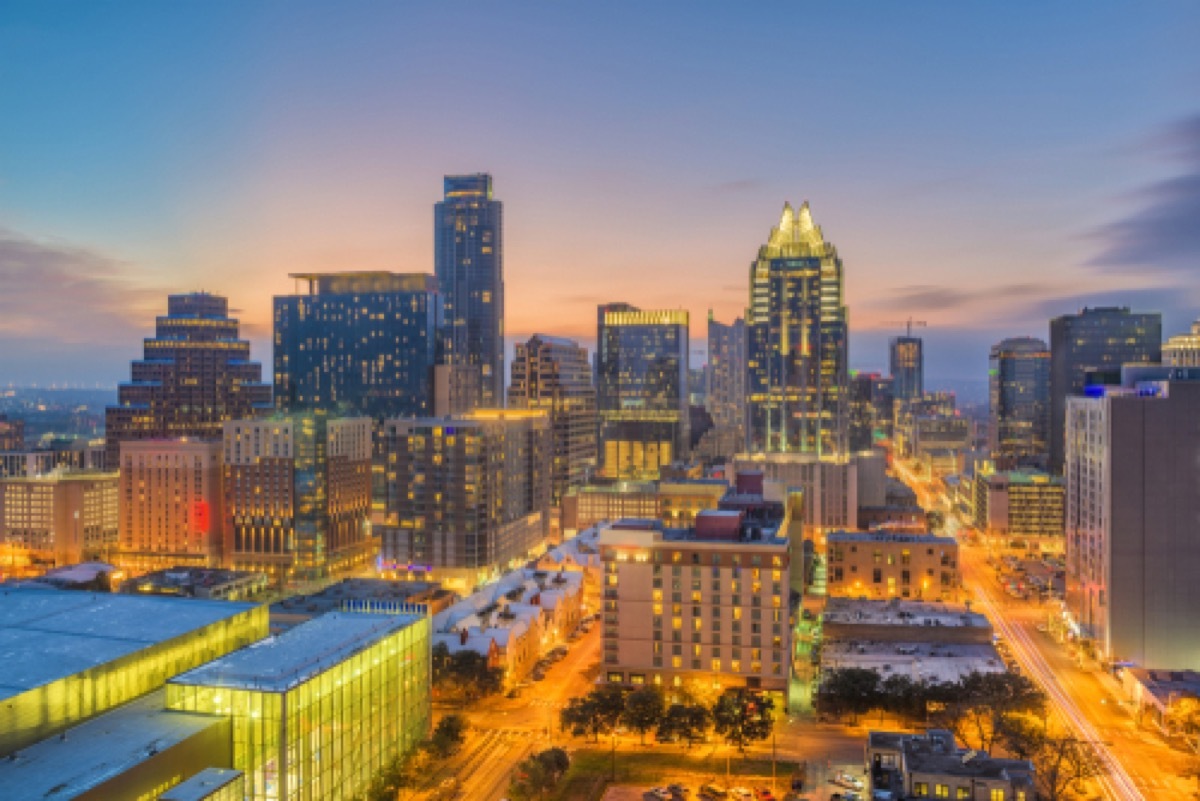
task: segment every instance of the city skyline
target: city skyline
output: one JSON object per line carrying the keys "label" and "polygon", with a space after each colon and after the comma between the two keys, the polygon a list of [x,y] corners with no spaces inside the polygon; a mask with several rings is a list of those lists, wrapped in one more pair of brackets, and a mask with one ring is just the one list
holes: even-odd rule
{"label": "city skyline", "polygon": [[[611,299],[611,285],[639,281],[639,303],[732,319],[744,313],[746,267],[782,204],[809,201],[845,260],[853,369],[883,369],[892,318],[923,317],[928,379],[984,379],[989,346],[1007,336],[1046,336],[1048,318],[1089,305],[1120,304],[1164,314],[1164,334],[1185,331],[1200,307],[1186,279],[1199,247],[1193,232],[1200,123],[1186,91],[1200,72],[1181,13],[1146,8],[1133,18],[1114,4],[1092,9],[1083,24],[1069,9],[1039,9],[1036,27],[1022,10],[938,9],[915,15],[887,8],[779,10],[772,24],[812,27],[807,63],[761,42],[762,20],[724,9],[682,20],[665,10],[541,9],[537,15],[488,9],[380,9],[348,19],[318,6],[240,10],[233,26],[217,5],[167,11],[139,3],[73,16],[30,4],[9,7],[0,23],[0,60],[12,80],[0,83],[0,110],[27,123],[0,131],[0,328],[10,345],[0,357],[3,383],[116,384],[166,294],[202,290],[228,295],[260,362],[269,363],[271,297],[290,293],[296,271],[375,270],[434,272],[429,213],[444,175],[489,171],[506,204],[507,342],[541,333],[571,337],[592,349],[591,307]],[[1095,59],[1097,52],[1154,51],[1155,59]],[[831,116],[820,126],[804,125],[810,106]],[[468,55],[453,64],[436,59],[450,45]],[[780,91],[800,92],[806,103],[778,104]],[[695,327],[691,348],[702,355],[706,332]],[[946,67],[962,60],[970,83]],[[586,220],[589,245],[574,248]],[[491,125],[465,124],[482,113]]]}

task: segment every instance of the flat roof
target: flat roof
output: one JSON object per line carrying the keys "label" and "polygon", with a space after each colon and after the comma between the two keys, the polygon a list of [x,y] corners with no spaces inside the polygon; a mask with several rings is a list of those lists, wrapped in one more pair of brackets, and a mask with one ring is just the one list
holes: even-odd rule
{"label": "flat roof", "polygon": [[916,681],[939,682],[957,682],[972,673],[1003,673],[1008,669],[994,646],[982,644],[880,643],[860,643],[844,641],[827,641],[822,645],[821,656],[822,668],[826,670],[852,668],[873,670],[883,678],[892,675],[904,675]]}
{"label": "flat roof", "polygon": [[168,683],[259,690],[270,692],[285,692],[324,672],[389,635],[423,619],[420,615],[401,615],[331,612],[293,628],[282,634],[265,639],[175,677]]}
{"label": "flat roof", "polygon": [[989,620],[980,613],[968,611],[964,606],[930,602],[891,600],[865,600],[838,597],[828,599],[823,618],[826,622],[848,624],[870,625],[967,627],[990,628]]}
{"label": "flat roof", "polygon": [[859,531],[842,531],[832,532],[827,535],[828,542],[909,543],[953,545],[957,547],[957,541],[952,537],[942,536],[926,532],[922,533],[912,533],[889,531],[884,529],[869,532]]}
{"label": "flat roof", "polygon": [[243,775],[242,771],[225,768],[208,768],[175,786],[160,796],[160,801],[203,801],[211,796],[218,790],[231,784]]}
{"label": "flat roof", "polygon": [[0,588],[0,700],[105,664],[255,608],[255,604],[150,596],[141,596],[23,587]]}
{"label": "flat roof", "polygon": [[226,722],[226,717],[164,709],[165,690],[160,689],[66,731],[65,735],[50,737],[0,760],[0,786],[7,801],[66,801],[101,785],[144,761],[155,753],[168,749],[208,728]]}

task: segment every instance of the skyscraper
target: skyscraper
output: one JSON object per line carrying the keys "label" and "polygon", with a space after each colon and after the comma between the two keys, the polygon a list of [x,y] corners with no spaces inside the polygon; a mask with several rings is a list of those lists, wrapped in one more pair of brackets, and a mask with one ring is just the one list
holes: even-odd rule
{"label": "skyscraper", "polygon": [[824,239],[821,229],[813,222],[807,201],[796,212],[786,203],[779,222],[750,268],[750,300],[747,321],[748,444],[751,451],[838,454],[847,451],[848,423],[847,372],[848,356],[847,311],[844,301],[843,266],[835,247]]}
{"label": "skyscraper", "polygon": [[601,472],[605,477],[623,479],[658,479],[660,468],[687,456],[690,438],[690,425],[687,390],[689,370],[689,314],[682,310],[643,311],[624,303],[599,306],[596,362]]}
{"label": "skyscraper", "polygon": [[904,402],[922,397],[923,393],[923,343],[921,338],[908,335],[889,338],[889,357],[890,373],[894,381],[893,388],[894,396],[897,401]]}
{"label": "skyscraper", "polygon": [[737,318],[730,324],[723,324],[714,319],[710,310],[708,321],[708,355],[706,369],[707,395],[707,407],[716,426],[744,430],[746,407],[746,327],[743,318]]}
{"label": "skyscraper", "polygon": [[1050,350],[1044,341],[1029,337],[1007,338],[991,349],[989,369],[991,457],[1008,467],[1020,465],[1045,466],[1048,450],[1050,414]]}
{"label": "skyscraper", "polygon": [[1121,365],[1133,363],[1158,363],[1161,359],[1162,337],[1161,315],[1157,313],[1131,313],[1128,307],[1084,308],[1081,313],[1060,316],[1051,320],[1050,418],[1050,467],[1052,472],[1061,473],[1063,468],[1067,397],[1080,394],[1088,384],[1119,384]]}
{"label": "skyscraper", "polygon": [[1192,324],[1190,332],[1171,336],[1163,346],[1162,351],[1162,363],[1167,366],[1186,367],[1200,366],[1200,319]]}
{"label": "skyscraper", "polygon": [[583,485],[596,464],[597,456],[596,394],[586,349],[574,341],[537,334],[524,343],[516,344],[508,396],[509,408],[542,410],[548,413],[553,437],[552,502],[557,505],[570,488]]}
{"label": "skyscraper", "polygon": [[486,174],[445,176],[443,200],[435,205],[435,273],[445,306],[446,341],[444,359],[450,365],[474,367],[479,373],[479,407],[499,407],[504,401],[504,295],[502,229],[502,203],[493,198],[491,175]]}
{"label": "skyscraper", "polygon": [[851,377],[849,383],[849,402],[848,445],[850,452],[857,453],[870,450],[878,439],[891,439],[894,420],[893,378],[876,373],[856,372]]}
{"label": "skyscraper", "polygon": [[274,297],[274,374],[276,407],[283,411],[325,410],[367,416],[379,421],[387,417],[427,415],[433,413],[433,374],[441,322],[441,302],[434,277],[427,274],[397,274],[380,271],[292,275],[299,282],[307,282],[307,292]]}
{"label": "skyscraper", "polygon": [[271,410],[271,387],[263,383],[261,365],[250,360],[250,342],[238,339],[238,320],[229,317],[226,298],[201,292],[168,297],[168,315],[157,317],[155,337],[144,340],[144,358],[132,363],[131,381],[118,385],[118,405],[106,410],[107,464],[118,465],[120,441],[186,437],[220,440],[224,423],[230,420],[248,418]]}

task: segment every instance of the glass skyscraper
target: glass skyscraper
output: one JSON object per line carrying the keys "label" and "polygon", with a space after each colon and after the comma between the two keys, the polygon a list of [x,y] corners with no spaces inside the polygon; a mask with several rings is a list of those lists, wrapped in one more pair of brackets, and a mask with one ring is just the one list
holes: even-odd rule
{"label": "glass skyscraper", "polygon": [[893,393],[896,400],[902,402],[920,398],[923,394],[923,343],[921,338],[909,336],[897,336],[889,340],[889,355],[890,373],[893,379]]}
{"label": "glass skyscraper", "polygon": [[1133,363],[1160,363],[1162,347],[1162,322],[1160,313],[1132,313],[1128,307],[1084,308],[1081,313],[1060,316],[1051,320],[1050,415],[1050,469],[1061,474],[1064,463],[1067,398],[1074,395],[1082,395],[1087,384],[1119,384],[1121,365]]}
{"label": "glass skyscraper", "polygon": [[603,477],[624,479],[658,479],[660,468],[687,456],[690,436],[688,401],[689,351],[689,313],[682,310],[643,311],[627,304],[617,303],[599,307],[596,361],[597,406],[599,419],[599,435]]}
{"label": "glass skyscraper", "polygon": [[169,295],[167,315],[156,318],[156,337],[144,339],[144,358],[132,363],[131,380],[118,386],[118,405],[106,410],[106,461],[114,467],[118,464],[120,441],[188,437],[219,441],[225,421],[247,418],[271,411],[271,386],[262,383],[262,366],[250,360],[250,342],[239,339],[239,320],[229,317],[227,298],[205,293]]}
{"label": "glass skyscraper", "polygon": [[449,365],[474,367],[479,373],[477,406],[492,408],[502,406],[504,399],[504,295],[502,229],[502,203],[493,198],[491,175],[486,174],[445,176],[443,200],[435,205],[435,274],[444,301],[446,333],[444,360]]}
{"label": "glass skyscraper", "polygon": [[992,458],[1008,467],[1022,465],[1045,467],[1048,450],[1050,415],[1050,349],[1043,340],[1027,337],[1004,339],[991,349],[989,369],[990,409],[991,424],[990,429]]}
{"label": "glass skyscraper", "polygon": [[796,211],[786,203],[780,220],[750,268],[750,301],[747,320],[748,447],[753,451],[841,454],[847,451],[848,413],[848,356],[847,311],[844,301],[843,266],[835,247],[824,238],[820,228],[814,224],[807,202]]}
{"label": "glass skyscraper", "polygon": [[708,347],[706,373],[706,404],[716,426],[744,430],[746,403],[746,327],[743,318],[737,318],[730,324],[723,324],[714,320],[710,309],[708,321]]}
{"label": "glass skyscraper", "polygon": [[325,410],[371,417],[377,421],[396,416],[421,416],[433,413],[433,369],[436,360],[442,309],[434,277],[427,274],[395,274],[380,271],[292,275],[298,281],[307,282],[308,292],[274,298],[274,374],[276,406],[283,411]]}

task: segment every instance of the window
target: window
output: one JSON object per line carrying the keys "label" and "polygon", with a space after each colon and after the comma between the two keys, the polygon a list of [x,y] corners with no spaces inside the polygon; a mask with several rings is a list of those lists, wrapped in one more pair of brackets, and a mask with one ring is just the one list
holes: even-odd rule
{"label": "window", "polygon": [[968,787],[960,787],[956,790],[956,798],[961,801],[965,800],[969,800],[971,797],[971,789]]}
{"label": "window", "polygon": [[624,674],[620,672],[608,672],[608,683],[623,683],[624,678]]}
{"label": "window", "polygon": [[923,797],[928,795],[928,784],[925,782],[914,782],[913,787],[913,794],[919,797]]}
{"label": "window", "polygon": [[990,790],[989,797],[989,801],[1005,801],[1005,791],[1001,788],[994,788]]}
{"label": "window", "polygon": [[945,784],[936,784],[934,794],[936,798],[949,798],[949,786]]}

